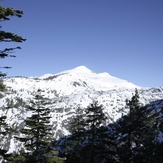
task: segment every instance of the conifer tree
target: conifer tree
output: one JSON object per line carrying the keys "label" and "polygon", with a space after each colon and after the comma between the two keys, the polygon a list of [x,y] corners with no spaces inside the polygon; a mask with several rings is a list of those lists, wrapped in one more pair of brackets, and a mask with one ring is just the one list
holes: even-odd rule
{"label": "conifer tree", "polygon": [[68,152],[67,151],[65,155],[63,155],[67,158],[66,162],[76,162],[82,159],[81,154],[82,148],[81,146],[85,138],[85,131],[84,126],[85,128],[85,122],[84,117],[85,119],[85,114],[81,108],[79,106],[76,110],[75,116],[72,119],[70,123],[70,126],[69,130],[71,134],[71,137],[70,135],[68,139],[67,137],[66,147],[65,147]]}
{"label": "conifer tree", "polygon": [[83,108],[82,110],[79,106],[76,110],[75,116],[73,117],[70,123],[70,127],[69,132],[70,130],[71,134],[79,135],[80,138],[80,134],[84,132],[84,122],[85,124],[84,120],[85,114],[83,112]]}
{"label": "conifer tree", "polygon": [[[138,118],[136,114],[135,114],[139,109],[139,95],[137,89],[131,100],[126,100],[126,107],[129,111],[128,115],[124,116],[120,122],[119,130],[121,134],[122,131],[122,134],[120,138],[123,145],[121,146],[121,150],[119,150],[119,154],[121,158],[122,161],[131,162],[133,158],[133,151],[132,147],[133,143],[135,143],[133,139],[134,137],[134,132],[136,128],[135,123],[136,123],[135,118]],[[125,154],[123,153],[124,151],[125,153]],[[123,150],[126,149],[125,151]],[[140,116],[139,118],[141,118]]]}
{"label": "conifer tree", "polygon": [[104,161],[105,162],[113,163],[117,163],[121,162],[117,151],[118,150],[117,145],[117,136],[116,123],[111,123],[106,126],[107,127],[102,127],[97,130],[103,130],[98,132],[99,134],[99,141],[100,139],[99,143],[101,146],[101,151],[100,156]]}
{"label": "conifer tree", "polygon": [[50,117],[51,119],[50,113],[50,109],[46,106],[49,104],[48,99],[43,97],[41,94],[41,90],[38,90],[37,94],[32,102],[32,106],[29,107],[29,109],[32,113],[32,115],[25,120],[25,127],[20,131],[23,136],[19,137],[15,137],[21,142],[24,143],[25,151],[27,151],[23,154],[16,157],[12,160],[16,163],[22,162],[27,163],[32,163],[30,162],[39,163],[62,163],[66,159],[58,157],[58,153],[56,149],[52,147],[51,141],[55,139],[52,136],[52,128],[50,124]]}
{"label": "conifer tree", "polygon": [[[101,146],[100,142],[100,134],[105,130],[97,130],[100,128],[105,124],[106,117],[104,113],[103,112],[103,106],[98,104],[98,102],[94,102],[91,104],[85,109],[78,108],[76,114],[76,115],[71,122],[71,125],[70,130],[72,134],[72,135],[68,137],[64,140],[65,144],[61,143],[63,151],[65,151],[65,152],[61,154],[67,158],[65,162],[68,163],[73,163],[78,162],[83,163],[87,162],[92,163],[95,161],[95,156],[100,155],[100,151],[99,147]],[[83,110],[85,111],[83,113],[82,109]]]}
{"label": "conifer tree", "polygon": [[104,123],[105,125],[106,117],[103,111],[103,106],[98,104],[98,102],[96,101],[91,104],[91,105],[86,108],[86,114],[85,123],[85,127],[87,130],[87,135],[89,142],[88,146],[90,154],[90,163],[94,163],[95,159],[95,155],[100,152],[99,151],[98,145],[99,139],[97,131],[99,130],[96,130],[103,126]]}
{"label": "conifer tree", "polygon": [[[68,163],[73,163],[78,162],[83,163],[87,162],[89,163],[100,162],[104,161],[105,162],[118,162],[118,157],[116,151],[115,136],[110,126],[110,130],[105,126],[106,124],[106,116],[103,111],[103,106],[99,105],[97,101],[95,101],[87,107],[84,114],[80,112],[80,113],[76,115],[71,124],[71,131],[72,135],[65,139],[65,144],[61,148],[64,150],[68,148],[69,148],[68,152],[64,152],[67,153],[67,158],[65,162]],[[81,110],[80,108],[79,111]]]}
{"label": "conifer tree", "polygon": [[148,121],[146,122],[147,126],[146,128],[147,128],[146,136],[144,140],[144,152],[143,156],[145,156],[146,163],[147,162],[163,162],[163,154],[162,156],[163,146],[162,136],[163,130],[163,124],[162,126],[163,118],[162,114],[163,112],[163,100],[158,100],[154,102],[153,102],[145,107],[148,108],[147,113],[148,113],[146,117],[147,117]]}
{"label": "conifer tree", "polygon": [[21,134],[25,135],[22,137],[17,137],[18,140],[24,143],[25,148],[26,150],[26,154],[28,157],[29,161],[34,161],[37,163],[45,162],[45,157],[44,157],[46,152],[45,152],[48,146],[51,141],[51,135],[52,137],[50,122],[50,109],[45,106],[49,103],[47,103],[47,99],[43,98],[42,94],[41,96],[41,92],[39,89],[38,93],[35,98],[33,102],[32,100],[32,106],[28,108],[32,113],[32,115],[25,120],[25,127],[21,130]]}
{"label": "conifer tree", "polygon": [[[18,35],[14,33],[2,30],[2,25],[0,24],[0,43],[7,43],[14,42],[21,43],[25,41],[25,39]],[[20,10],[16,10],[10,7],[5,8],[1,6],[0,7],[0,23],[6,21],[9,21],[11,17],[22,17],[23,13],[24,12]],[[19,46],[17,47],[13,47],[2,49],[0,49],[0,58],[2,59],[8,57],[15,57],[15,55],[11,55],[11,51],[12,52],[16,49],[22,49]],[[5,73],[0,72],[0,77],[2,77],[6,75]],[[7,66],[2,66],[1,64],[0,68],[11,68]],[[1,4],[1,0],[0,2]]]}
{"label": "conifer tree", "polygon": [[[20,43],[24,41],[26,40],[24,39],[20,36],[11,32],[8,32],[4,30],[2,30],[2,25],[0,24],[0,43],[6,43],[15,42]],[[14,10],[13,8],[9,7],[5,8],[1,6],[0,7],[0,23],[2,23],[2,22],[10,20],[11,17],[21,17],[23,13],[23,11],[19,10]],[[8,47],[4,49],[0,49],[0,59],[3,59],[7,57],[15,57],[15,55],[11,55],[11,51],[12,52],[16,49],[20,49],[20,47]],[[6,116],[1,116],[0,119],[0,136],[3,135],[7,135],[9,128],[7,130],[7,125],[5,121],[6,120]],[[0,71],[0,93],[5,91],[6,87],[3,83],[3,77],[7,75],[6,74]],[[6,150],[2,149],[0,149],[0,154],[1,158],[5,161],[5,159],[10,155],[8,155]],[[5,66],[0,65],[0,69],[3,68],[9,68],[11,67]],[[1,131],[4,130],[3,132]],[[1,4],[1,0],[0,2]]]}
{"label": "conifer tree", "polygon": [[131,99],[132,100],[126,100],[126,106],[129,110],[129,113],[121,118],[117,124],[118,128],[117,129],[118,133],[119,147],[118,145],[119,151],[119,155],[122,162],[143,162],[146,160],[144,152],[146,147],[145,143],[150,137],[150,141],[149,139],[148,143],[153,140],[152,139],[150,136],[151,135],[150,126],[151,121],[153,121],[152,117],[147,116],[147,107],[142,107],[139,101],[139,95],[137,90],[135,90],[135,93]]}

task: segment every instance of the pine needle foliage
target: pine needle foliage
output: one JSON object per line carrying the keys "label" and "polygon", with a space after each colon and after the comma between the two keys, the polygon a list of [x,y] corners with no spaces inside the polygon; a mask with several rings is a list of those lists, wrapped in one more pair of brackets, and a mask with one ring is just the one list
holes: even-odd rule
{"label": "pine needle foliage", "polygon": [[[0,24],[0,43],[9,43],[14,42],[21,43],[25,41],[25,40],[27,40],[22,37],[12,32],[7,32],[9,31],[2,30],[2,25]],[[12,18],[10,17],[18,17],[18,18],[22,17],[23,13],[24,12],[20,10],[16,10],[10,7],[5,8],[5,7],[0,6],[0,23],[4,22],[4,21],[8,21]],[[0,49],[0,58],[2,59],[8,57],[16,57],[16,56],[11,54],[14,50],[19,49],[21,49],[21,47],[17,46],[18,47],[13,47],[2,49]],[[5,73],[0,72],[0,77],[2,77],[6,75]],[[10,68],[12,67],[2,66],[0,68]],[[1,0],[0,2],[1,4]]]}
{"label": "pine needle foliage", "polygon": [[31,110],[32,115],[25,120],[25,126],[21,131],[22,137],[15,137],[21,142],[23,142],[26,150],[26,153],[30,156],[29,158],[34,160],[37,162],[36,163],[45,159],[44,154],[45,156],[46,150],[51,141],[52,134],[51,130],[52,130],[50,123],[50,117],[51,119],[50,113],[50,109],[45,106],[48,105],[48,102],[46,98],[45,98],[41,95],[41,91],[39,90],[37,95],[36,95],[34,100],[32,102],[32,106],[29,107],[30,112]]}
{"label": "pine needle foliage", "polygon": [[134,163],[141,162],[147,162],[149,161],[152,154],[152,150],[151,147],[154,148],[153,144],[154,136],[155,134],[156,136],[155,130],[153,127],[155,122],[154,117],[153,115],[149,114],[146,106],[141,106],[139,99],[139,94],[137,90],[135,90],[135,94],[132,96],[131,100],[126,100],[126,108],[129,109],[129,113],[121,118],[117,124],[118,138],[118,153],[122,162],[136,162]]}

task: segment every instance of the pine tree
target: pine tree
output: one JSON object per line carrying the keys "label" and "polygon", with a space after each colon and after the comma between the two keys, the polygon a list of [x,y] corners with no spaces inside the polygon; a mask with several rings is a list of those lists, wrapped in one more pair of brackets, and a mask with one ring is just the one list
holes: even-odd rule
{"label": "pine tree", "polygon": [[86,108],[86,114],[85,123],[85,127],[87,130],[87,134],[88,140],[89,142],[87,148],[86,146],[86,150],[88,150],[90,155],[90,163],[94,163],[95,159],[95,155],[100,152],[99,151],[98,145],[99,139],[97,129],[98,129],[104,125],[106,121],[106,117],[103,111],[103,106],[98,104],[98,102],[96,101],[91,104],[91,105]]}
{"label": "pine tree", "polygon": [[70,124],[71,124],[70,130],[72,135],[63,140],[61,140],[61,144],[63,144],[59,146],[64,150],[61,152],[65,151],[65,152],[61,154],[67,158],[65,162],[68,163],[74,163],[76,162],[85,163],[86,161],[91,163],[95,161],[95,156],[101,155],[100,154],[99,150],[100,151],[99,147],[101,147],[100,133],[105,132],[104,130],[100,129],[105,123],[106,117],[104,113],[103,112],[103,106],[98,104],[98,102],[94,102],[91,104],[85,109],[78,108],[76,114],[76,115],[73,119]]}
{"label": "pine tree", "polygon": [[29,109],[32,113],[32,115],[25,120],[25,127],[21,130],[21,134],[25,135],[22,137],[16,137],[20,142],[24,143],[25,150],[26,152],[19,155],[13,159],[13,162],[18,163],[20,160],[20,162],[29,163],[33,162],[36,163],[53,163],[51,162],[58,163],[62,163],[66,159],[58,157],[58,153],[56,149],[52,147],[51,141],[55,139],[52,136],[52,128],[50,124],[50,117],[51,119],[50,113],[50,109],[45,106],[49,104],[49,103],[47,98],[44,98],[41,94],[41,90],[37,90],[39,91],[35,97],[34,101],[32,101],[32,106],[29,107]]}
{"label": "pine tree", "polygon": [[71,123],[70,121],[70,125],[69,132],[70,130],[71,134],[75,134],[78,138],[78,134],[80,138],[80,134],[84,132],[84,124],[85,124],[84,120],[85,114],[83,112],[83,108],[82,110],[79,106],[76,110],[75,116],[73,117],[72,118]]}
{"label": "pine tree", "polygon": [[[23,13],[23,11],[19,10],[15,10],[12,8],[11,7],[5,8],[1,6],[0,7],[0,22],[2,22],[10,20],[10,18],[15,16],[16,17],[22,17]],[[2,30],[2,26],[0,24],[0,42],[8,43],[10,42],[14,42],[21,43],[25,41],[25,39],[18,35],[14,33],[10,32],[9,32]],[[11,51],[12,52],[17,49],[22,49],[19,47],[12,47],[14,48],[10,48],[0,49],[0,58],[2,59],[8,57],[15,57],[15,55],[11,55]],[[0,77],[2,77],[6,75],[5,73],[0,72]],[[6,66],[5,66],[1,66],[1,68],[11,68]]]}
{"label": "pine tree", "polygon": [[[18,35],[14,33],[10,32],[9,32],[2,30],[2,26],[0,23],[0,43],[7,43],[14,42],[21,43],[25,41],[27,39],[25,39]],[[23,13],[23,11],[19,10],[14,10],[13,8],[9,7],[5,8],[1,6],[0,7],[0,22],[9,21],[11,17],[20,17],[18,18],[22,17]],[[3,59],[7,57],[16,57],[15,55],[11,55],[12,52],[17,49],[21,49],[21,47],[17,46],[19,47],[14,47],[10,48],[0,49],[0,58]],[[3,82],[2,78],[6,76],[6,74],[0,71],[0,91],[4,91],[6,87],[3,83]],[[0,65],[0,68],[4,68],[7,69],[12,67],[4,66]],[[1,4],[1,0],[0,2]]]}
{"label": "pine tree", "polygon": [[82,163],[89,162],[89,163],[100,162],[104,161],[105,162],[109,161],[110,162],[116,162],[117,155],[116,152],[116,145],[114,142],[114,135],[111,133],[109,133],[108,127],[104,126],[106,125],[106,116],[103,111],[104,109],[102,105],[99,105],[97,101],[95,101],[87,107],[84,114],[80,112],[76,116],[73,120],[72,127],[71,131],[73,131],[66,144],[72,151],[68,152],[69,154],[66,161],[67,163],[71,162],[78,162]]}
{"label": "pine tree", "polygon": [[[123,162],[132,162],[133,156],[133,143],[135,143],[133,139],[134,137],[133,132],[134,132],[136,128],[135,123],[135,118],[138,118],[136,114],[135,114],[139,109],[139,95],[137,89],[131,100],[126,100],[126,107],[129,111],[128,115],[124,116],[119,122],[119,126],[118,130],[120,131],[121,135],[120,139],[120,143],[118,144],[123,144],[120,147],[119,154]],[[125,154],[123,153],[124,151],[125,153]],[[139,118],[141,118],[140,116]]]}
{"label": "pine tree", "polygon": [[[15,42],[20,43],[26,40],[22,38],[22,37],[15,34],[11,32],[7,32],[3,30],[2,31],[2,26],[0,23],[0,43],[6,43]],[[17,17],[21,17],[23,13],[23,11],[19,10],[15,10],[12,8],[5,8],[1,6],[0,7],[0,22],[4,22],[5,21],[10,20],[10,18],[15,16]],[[11,48],[0,49],[0,59],[3,59],[7,57],[15,57],[15,55],[11,55],[11,51],[12,52],[16,49],[20,49],[20,47],[12,47],[14,48],[9,47]],[[0,135],[6,135],[9,130],[9,127],[7,130],[6,125],[7,127],[6,121],[5,123],[6,118],[5,116],[1,116],[0,119]],[[3,83],[3,77],[7,75],[6,74],[0,71],[0,93],[5,91],[6,87]],[[1,149],[0,150],[0,155],[3,160],[7,159],[9,155],[7,154],[7,150]],[[11,67],[5,66],[0,65],[0,68],[9,68]],[[1,0],[0,2],[1,4]]]}
{"label": "pine tree", "polygon": [[151,135],[150,126],[151,121],[153,121],[153,118],[148,116],[147,111],[147,107],[142,107],[139,101],[139,95],[137,90],[136,89],[135,94],[131,99],[132,100],[126,100],[126,106],[129,110],[129,114],[124,116],[118,121],[117,125],[118,137],[119,144],[118,142],[119,154],[120,158],[122,162],[146,162],[145,154],[144,154],[146,146],[148,146],[144,143],[149,139],[148,142],[152,141],[152,138],[149,136]]}
{"label": "pine tree", "polygon": [[163,149],[162,135],[163,131],[163,124],[162,126],[163,118],[162,114],[163,112],[163,100],[158,100],[157,101],[151,102],[152,103],[148,105],[145,107],[149,109],[147,109],[147,113],[148,113],[146,117],[148,117],[148,121],[146,122],[148,130],[147,129],[146,136],[144,142],[144,154],[146,162],[163,162],[163,157],[162,153]]}
{"label": "pine tree", "polygon": [[81,156],[81,150],[82,150],[81,146],[84,140],[85,136],[85,131],[84,127],[85,122],[84,120],[85,114],[83,112],[83,108],[82,110],[79,106],[76,110],[76,114],[75,115],[72,119],[70,123],[70,127],[69,130],[71,134],[71,136],[66,140],[68,140],[66,146],[66,147],[69,152],[66,152],[66,153],[65,157],[67,158],[66,162],[77,162],[79,159],[81,162],[82,157]]}
{"label": "pine tree", "polygon": [[22,137],[17,137],[18,140],[24,143],[25,148],[26,150],[26,154],[28,157],[29,161],[34,161],[37,163],[45,162],[45,154],[48,146],[51,141],[51,135],[52,137],[50,122],[50,109],[45,106],[49,103],[47,103],[47,99],[43,98],[42,94],[41,96],[41,92],[39,89],[38,93],[40,93],[37,95],[32,103],[32,106],[28,108],[32,113],[31,117],[28,117],[25,121],[25,127],[21,130],[21,134],[25,135]]}

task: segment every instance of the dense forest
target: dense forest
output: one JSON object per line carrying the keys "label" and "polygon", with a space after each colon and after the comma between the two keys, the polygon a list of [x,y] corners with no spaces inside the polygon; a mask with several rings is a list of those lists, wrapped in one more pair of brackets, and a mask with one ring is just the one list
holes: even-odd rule
{"label": "dense forest", "polygon": [[[162,110],[158,113],[147,106],[142,106],[139,97],[139,93],[136,89],[131,99],[126,99],[126,107],[128,110],[128,114],[124,115],[114,123],[108,123],[109,121],[103,111],[104,107],[95,100],[81,113],[81,108],[76,108],[76,114],[70,124],[69,130],[71,134],[56,140],[52,136],[52,128],[50,122],[50,109],[45,106],[50,102],[42,94],[41,90],[38,90],[36,95],[27,108],[32,112],[32,115],[27,118],[24,123],[24,127],[20,131],[19,136],[15,137],[16,139],[24,144],[24,148],[18,153],[10,153],[4,148],[0,149],[0,161],[6,163],[58,163],[74,163],[78,162],[83,163],[141,163],[159,163],[163,162],[163,142],[159,138],[160,133],[163,133],[163,126],[162,119],[163,107],[158,109]],[[0,5],[0,22],[9,21],[11,17],[21,17],[24,11],[16,10],[12,8],[5,8]],[[21,43],[25,41],[25,39],[13,33],[2,30],[2,26],[0,26],[0,43],[7,43],[12,42]],[[13,130],[6,120],[6,116],[0,116],[0,141],[2,142],[7,133],[13,133],[18,131]],[[7,57],[16,57],[10,53],[14,51],[14,50],[22,48],[18,47],[0,49],[0,58],[3,59]],[[0,71],[0,92],[7,93],[7,88],[3,83],[3,78],[6,74]],[[10,68],[7,65],[0,68]],[[1,110],[10,108],[0,108]]]}

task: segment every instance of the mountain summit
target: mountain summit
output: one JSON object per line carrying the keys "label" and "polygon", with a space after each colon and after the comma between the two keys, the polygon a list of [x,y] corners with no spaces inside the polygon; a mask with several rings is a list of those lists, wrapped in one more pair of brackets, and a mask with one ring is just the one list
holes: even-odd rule
{"label": "mountain summit", "polygon": [[70,70],[67,70],[60,73],[93,73],[93,71],[92,71],[85,66],[80,66],[76,67]]}
{"label": "mountain summit", "polygon": [[[126,88],[131,89],[140,88],[140,87],[132,83],[125,80],[114,77],[107,73],[106,72],[102,73],[96,73],[93,71],[84,66],[80,66],[73,69],[64,71],[56,74],[46,74],[38,78],[41,79],[47,80],[49,79],[53,79],[57,85],[57,82],[62,88],[67,82],[67,85],[71,86],[73,82],[76,82],[82,85],[82,82],[89,83],[88,85],[92,88],[96,89],[97,90],[106,90],[116,88]],[[58,81],[60,82],[58,83],[57,81]]]}

